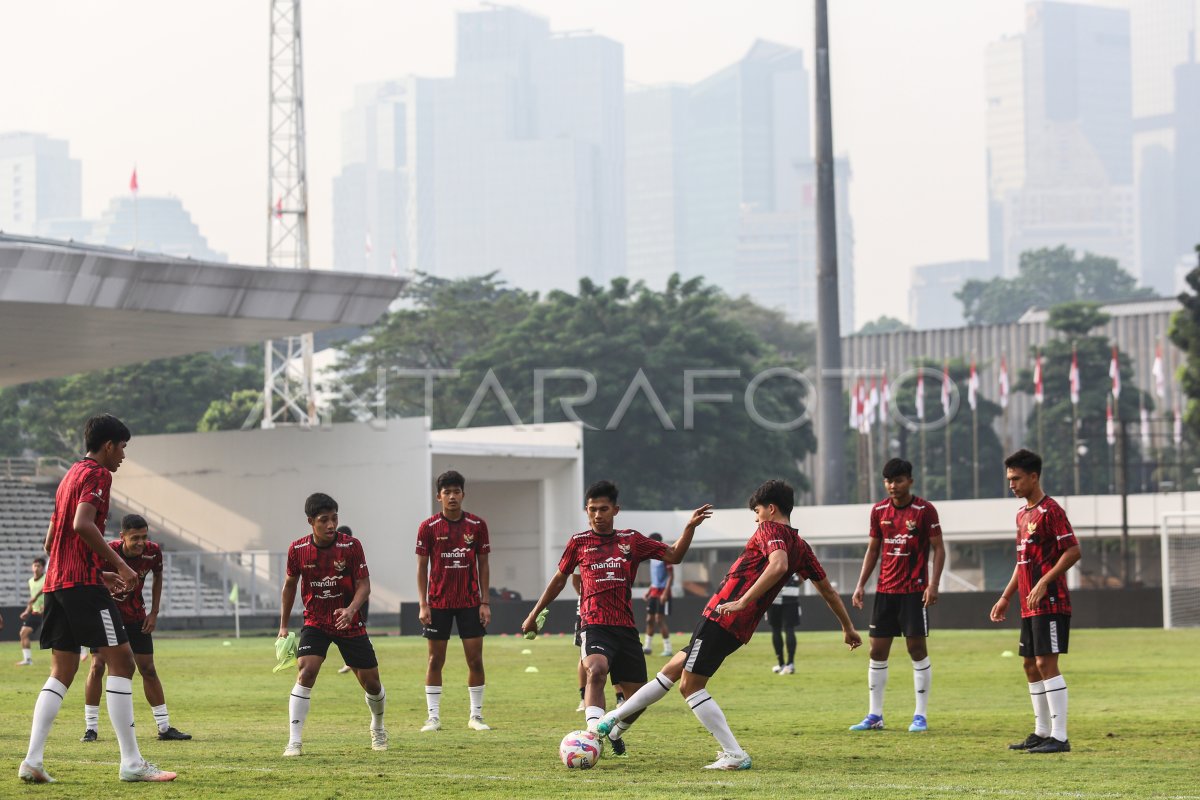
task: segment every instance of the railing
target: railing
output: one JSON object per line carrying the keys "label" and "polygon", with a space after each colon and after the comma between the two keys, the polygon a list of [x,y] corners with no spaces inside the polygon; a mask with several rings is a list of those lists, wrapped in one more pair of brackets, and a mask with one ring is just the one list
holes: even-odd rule
{"label": "railing", "polygon": [[0,460],[0,477],[10,478],[18,478],[31,477],[36,474],[37,464],[36,460],[31,458],[15,458],[7,457]]}
{"label": "railing", "polygon": [[[234,607],[229,598],[234,584],[238,586],[239,614],[278,613],[282,586],[286,568],[286,552],[236,552],[164,551],[164,584],[160,612],[164,616],[224,616],[234,613]],[[145,595],[149,607],[151,583],[147,580]]]}

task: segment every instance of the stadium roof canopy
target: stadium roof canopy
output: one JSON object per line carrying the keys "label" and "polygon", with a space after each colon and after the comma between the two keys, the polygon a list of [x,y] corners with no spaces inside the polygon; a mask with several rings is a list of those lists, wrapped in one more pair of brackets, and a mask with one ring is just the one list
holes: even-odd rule
{"label": "stadium roof canopy", "polygon": [[315,270],[308,271],[227,265],[161,255],[41,239],[0,235],[0,387],[121,365],[251,343],[337,327],[369,325],[381,316],[403,287],[403,279]]}

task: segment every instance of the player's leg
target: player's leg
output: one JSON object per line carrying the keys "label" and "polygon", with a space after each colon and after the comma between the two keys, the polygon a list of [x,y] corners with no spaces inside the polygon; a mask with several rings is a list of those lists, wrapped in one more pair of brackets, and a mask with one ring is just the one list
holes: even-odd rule
{"label": "player's leg", "polygon": [[312,692],[322,665],[326,657],[331,639],[326,633],[307,625],[302,628],[297,645],[297,681],[291,690],[289,698],[289,739],[283,755],[289,757],[302,755],[303,729],[310,709]]}
{"label": "player's leg", "polygon": [[[581,658],[578,663],[577,673],[579,692],[579,704],[576,710],[578,712],[582,712],[586,709],[585,702],[585,694],[587,679],[587,671]],[[578,635],[576,636],[576,646],[579,646]]]}
{"label": "player's leg", "polygon": [[888,661],[893,638],[901,633],[900,607],[895,595],[876,593],[870,627],[870,644],[868,676],[869,713],[861,722],[849,728],[853,731],[882,730],[884,694],[888,680]]}
{"label": "player's leg", "polygon": [[924,732],[927,728],[927,713],[928,703],[932,682],[932,673],[931,664],[928,653],[926,636],[906,636],[906,645],[912,663],[915,698],[913,721],[909,728],[909,732]]}
{"label": "player's leg", "polygon": [[[604,714],[606,706],[605,692],[609,674],[610,661],[607,651],[597,651],[583,658],[583,663],[586,674],[585,697],[585,719],[588,729],[593,729],[595,724]],[[585,630],[583,637],[586,649],[589,632]]]}
{"label": "player's leg", "polygon": [[782,673],[787,674],[795,674],[794,661],[797,643],[795,631],[799,614],[799,606],[785,609],[783,624],[786,640],[786,661]]}
{"label": "player's leg", "polygon": [[483,659],[483,642],[487,632],[480,619],[480,606],[461,609],[456,612],[456,625],[463,649],[468,671],[468,689],[470,708],[468,727],[474,730],[482,731],[491,730],[483,721],[483,704],[486,680]]}
{"label": "player's leg", "polygon": [[668,618],[669,599],[664,597],[660,602],[660,610],[657,616],[659,629],[663,640],[663,649],[659,655],[666,657],[673,655],[673,650],[671,645]]}
{"label": "player's leg", "polygon": [[[34,707],[29,745],[26,756],[20,767],[18,774],[21,780],[30,783],[54,782],[43,766],[45,744],[54,721],[61,706],[67,690],[72,682],[79,665],[78,646],[63,650],[51,650],[51,673],[39,694]],[[47,600],[47,610],[51,604]]]}
{"label": "player's leg", "polygon": [[105,665],[104,657],[97,652],[93,658],[87,676],[85,684],[85,733],[81,738],[81,742],[93,742],[98,740],[98,733],[100,705],[104,683]]}
{"label": "player's leg", "polygon": [[731,730],[722,710],[706,689],[707,682],[727,657],[740,647],[740,642],[722,627],[708,620],[704,620],[689,645],[689,652],[680,681],[680,692],[699,721],[714,737],[722,748],[717,760],[705,768],[709,769],[742,770],[751,768],[751,759],[741,747]]}
{"label": "player's leg", "polygon": [[422,733],[440,730],[440,702],[442,694],[442,675],[453,618],[449,610],[433,608],[431,612],[431,624],[423,628],[423,635],[427,641],[427,666],[425,678],[425,694],[427,706],[427,721],[421,729]]}
{"label": "player's leg", "polygon": [[647,603],[646,622],[644,643],[642,649],[644,654],[648,654],[652,652],[652,641],[655,629],[656,616],[654,597],[647,597]]}
{"label": "player's leg", "polygon": [[1050,735],[1040,744],[1027,750],[1031,753],[1049,753],[1070,752],[1070,746],[1067,734],[1068,696],[1067,685],[1058,665],[1060,655],[1066,653],[1068,648],[1070,617],[1062,615],[1046,615],[1033,618],[1035,667],[1042,679],[1042,685],[1050,719]]}
{"label": "player's leg", "polygon": [[171,725],[169,713],[162,684],[157,672],[153,654],[152,635],[136,631],[130,631],[131,648],[134,652],[134,659],[137,670],[142,679],[144,693],[151,708],[157,731],[158,739],[163,741],[190,740],[192,735],[180,731]]}
{"label": "player's leg", "polygon": [[379,676],[378,661],[372,644],[368,636],[360,636],[335,639],[345,664],[350,666],[364,691],[364,699],[371,715],[370,730],[372,750],[383,751],[388,749],[388,734],[384,724],[384,717],[386,709],[386,691]]}
{"label": "player's leg", "polygon": [[781,673],[785,664],[783,648],[784,644],[782,630],[782,606],[773,604],[767,608],[767,620],[771,630],[771,637],[772,645],[777,657],[777,665],[771,669],[776,674]]}
{"label": "player's leg", "polygon": [[17,662],[17,666],[27,666],[32,665],[32,651],[31,644],[33,628],[27,624],[22,624],[19,630],[20,645],[22,652],[22,660]]}

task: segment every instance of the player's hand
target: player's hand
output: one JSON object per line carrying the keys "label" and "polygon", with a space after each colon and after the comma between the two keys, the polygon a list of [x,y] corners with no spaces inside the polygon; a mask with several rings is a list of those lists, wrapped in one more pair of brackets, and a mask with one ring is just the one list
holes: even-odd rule
{"label": "player's hand", "polygon": [[1006,618],[1006,612],[1009,602],[1007,598],[1001,597],[994,605],[991,610],[989,616],[990,620],[994,622],[1003,622]]}
{"label": "player's hand", "polygon": [[335,623],[335,627],[339,630],[345,630],[350,628],[356,612],[347,607],[336,609],[332,617]]}
{"label": "player's hand", "polygon": [[117,570],[117,576],[121,579],[123,586],[127,589],[131,589],[135,588],[138,582],[138,575],[133,569],[123,562],[122,562]]}
{"label": "player's hand", "polygon": [[524,634],[537,631],[536,615],[531,612],[523,622],[521,628],[521,633]]}
{"label": "player's hand", "polygon": [[746,606],[742,599],[720,604],[715,609],[717,613],[721,615],[738,613],[743,610]]}
{"label": "player's hand", "polygon": [[289,632],[288,627],[285,625],[280,627],[278,633],[276,637],[281,639],[287,637]]}
{"label": "player's hand", "polygon": [[423,626],[427,626],[431,625],[432,621],[431,608],[425,603],[421,603],[419,607],[419,620]]}
{"label": "player's hand", "polygon": [[1046,596],[1046,587],[1040,580],[1030,591],[1027,596],[1026,601],[1028,608],[1033,609],[1037,607]]}
{"label": "player's hand", "polygon": [[923,597],[923,604],[926,608],[934,605],[938,602],[939,592],[936,586],[931,585],[926,588]]}
{"label": "player's hand", "polygon": [[690,528],[694,528],[703,523],[703,521],[711,517],[713,506],[712,504],[705,504],[694,511],[687,525]]}
{"label": "player's hand", "polygon": [[862,645],[862,639],[860,634],[853,627],[848,630],[844,631],[844,641],[848,646],[851,651],[858,648]]}
{"label": "player's hand", "polygon": [[19,615],[19,619],[23,621],[28,620],[31,615],[31,611],[27,608]]}
{"label": "player's hand", "polygon": [[491,617],[490,604],[484,603],[480,605],[479,616],[480,624],[485,627],[490,623]]}
{"label": "player's hand", "polygon": [[142,632],[148,634],[152,633],[156,629],[157,619],[157,612],[152,612],[147,617],[143,623],[142,628]]}
{"label": "player's hand", "polygon": [[102,572],[101,577],[104,584],[111,594],[116,595],[122,594],[126,591],[124,583],[118,574],[111,572]]}
{"label": "player's hand", "polygon": [[865,590],[861,587],[857,587],[851,598],[853,607],[860,609],[864,607]]}

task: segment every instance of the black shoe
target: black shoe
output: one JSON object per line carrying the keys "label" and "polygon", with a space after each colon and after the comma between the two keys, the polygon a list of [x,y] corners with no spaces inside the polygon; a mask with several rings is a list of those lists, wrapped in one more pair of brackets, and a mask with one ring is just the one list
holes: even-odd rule
{"label": "black shoe", "polygon": [[1022,750],[1027,751],[1042,744],[1051,737],[1042,737],[1034,733],[1030,733],[1024,741],[1007,745],[1009,750]]}
{"label": "black shoe", "polygon": [[98,740],[98,734],[96,730],[87,729],[79,741],[84,742],[94,742]]}
{"label": "black shoe", "polygon": [[182,732],[173,727],[168,727],[168,729],[164,731],[159,731],[158,736],[158,740],[188,740],[193,739],[191,735]]}
{"label": "black shoe", "polygon": [[608,741],[612,751],[612,756],[621,758],[626,756],[626,745],[623,740],[623,738]]}
{"label": "black shoe", "polygon": [[1047,737],[1042,743],[1035,747],[1026,750],[1027,753],[1065,753],[1071,751],[1069,740],[1058,740],[1052,737]]}

